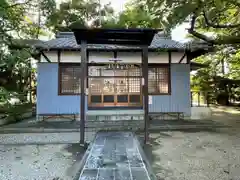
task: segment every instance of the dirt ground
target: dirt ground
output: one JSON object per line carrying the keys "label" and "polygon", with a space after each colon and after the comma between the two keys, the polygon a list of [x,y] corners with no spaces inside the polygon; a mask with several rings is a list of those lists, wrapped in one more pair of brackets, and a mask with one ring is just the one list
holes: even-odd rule
{"label": "dirt ground", "polygon": [[222,123],[229,126],[228,128],[201,130],[196,129],[193,131],[170,131],[152,132],[150,135],[150,142],[145,148],[146,155],[148,158],[153,169],[157,176],[158,180],[240,180],[240,108],[234,108],[218,107],[216,108],[212,108],[212,120]]}
{"label": "dirt ground", "polygon": [[3,180],[73,180],[79,170],[80,165],[79,164],[84,152],[83,148],[81,148],[79,144],[63,144],[59,145],[0,145],[0,179]]}
{"label": "dirt ground", "polygon": [[178,131],[154,133],[151,134],[150,142],[147,148],[145,149],[149,160],[154,172],[156,173],[159,180],[231,180],[240,180],[240,128],[236,131],[226,132],[222,131],[194,132],[184,132]]}

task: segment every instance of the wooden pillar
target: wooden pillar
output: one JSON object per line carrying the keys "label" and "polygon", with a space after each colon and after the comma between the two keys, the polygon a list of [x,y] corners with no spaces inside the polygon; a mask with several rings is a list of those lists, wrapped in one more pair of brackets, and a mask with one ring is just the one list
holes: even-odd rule
{"label": "wooden pillar", "polygon": [[[30,58],[29,67],[30,72],[29,75],[29,87],[30,91],[29,92],[29,97],[30,99],[29,100],[32,105],[33,100],[32,102],[32,69],[31,60]],[[28,93],[27,94],[28,96]]]}
{"label": "wooden pillar", "polygon": [[190,64],[191,62],[190,53],[192,53],[188,51],[186,52],[187,54],[187,64]]}
{"label": "wooden pillar", "polygon": [[193,107],[193,94],[195,94],[191,91],[190,90],[191,98],[191,107]]}
{"label": "wooden pillar", "polygon": [[172,55],[171,51],[168,51],[168,57],[169,71],[168,75],[169,81],[168,79],[169,86],[168,84],[169,91],[167,92],[171,92],[172,90],[171,80],[172,76],[171,78],[171,73],[172,65],[171,67],[172,61]]}
{"label": "wooden pillar", "polygon": [[209,96],[209,92],[207,90],[206,95],[207,107],[211,106],[210,105],[209,99],[210,101]]}
{"label": "wooden pillar", "polygon": [[87,42],[83,40],[81,42],[81,95],[80,112],[80,144],[84,145],[85,141],[85,88],[86,74],[87,70],[86,72],[87,54]]}
{"label": "wooden pillar", "polygon": [[146,46],[144,46],[142,50],[142,68],[143,82],[143,86],[144,108],[144,144],[146,144],[149,138],[149,134],[148,130],[149,126],[149,107],[148,100],[149,102],[148,91],[148,47]]}
{"label": "wooden pillar", "polygon": [[200,108],[200,95],[201,95],[199,91],[198,93],[198,105]]}

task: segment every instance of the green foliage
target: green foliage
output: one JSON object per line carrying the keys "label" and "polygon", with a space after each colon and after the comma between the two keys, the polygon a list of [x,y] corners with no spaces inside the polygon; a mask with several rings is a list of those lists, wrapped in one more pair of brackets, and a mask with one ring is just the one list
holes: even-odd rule
{"label": "green foliage", "polygon": [[189,26],[188,31],[191,37],[199,40],[200,39],[216,46],[217,52],[197,58],[197,62],[208,64],[208,68],[201,69],[191,77],[192,86],[192,90],[211,91],[215,97],[219,96],[223,97],[227,94],[240,94],[239,87],[233,85],[233,81],[236,85],[240,77],[240,53],[239,49],[240,39],[240,2],[236,0],[165,0],[138,0],[138,2],[144,5],[145,4],[150,13],[158,17],[166,32],[171,30],[171,29],[184,22],[189,22]]}
{"label": "green foliage", "polygon": [[[227,97],[231,97],[237,101],[240,97],[240,66],[239,49],[235,49],[234,47],[221,47],[216,53],[203,56],[199,57],[195,59],[196,62],[203,63],[208,65],[209,67],[198,70],[191,78],[191,85],[193,90],[205,91],[209,91],[213,97],[220,102]],[[227,104],[229,103],[224,103]]]}
{"label": "green foliage", "polygon": [[9,93],[5,88],[0,86],[0,106],[3,106],[8,102],[9,98]]}
{"label": "green foliage", "polygon": [[32,70],[29,67],[30,62],[31,58],[31,55],[28,50],[11,50],[7,53],[2,53],[2,55],[0,58],[0,86],[4,86],[7,90],[11,91],[15,91],[24,92],[27,88],[28,84],[27,84],[29,80],[28,80]]}
{"label": "green foliage", "polygon": [[[0,87],[0,117],[6,119],[8,123],[11,123],[16,122],[22,119],[24,114],[32,110],[32,104],[26,101],[26,98],[24,94],[21,94],[7,91],[4,87]],[[15,104],[11,101],[16,100]]]}
{"label": "green foliage", "polygon": [[87,1],[81,0],[74,0],[72,1],[61,2],[59,9],[55,9],[53,13],[47,18],[47,26],[52,29],[53,32],[62,31],[69,31],[70,29],[70,25],[77,22],[80,26],[89,26],[96,27],[100,26],[100,14],[101,16],[101,24],[104,23],[105,19],[111,17],[113,14],[113,10],[109,4],[102,6],[101,7],[98,0],[91,0]]}
{"label": "green foliage", "polygon": [[28,103],[24,103],[22,104],[16,104],[14,105],[8,104],[4,106],[0,106],[0,113],[2,117],[3,115],[2,119],[4,117],[7,121],[7,123],[12,123],[17,122],[23,119],[24,118],[24,114],[30,112],[31,112],[32,106],[32,104]]}
{"label": "green foliage", "polygon": [[[186,21],[190,20],[191,24],[189,28],[189,33],[199,38],[214,44],[236,44],[240,43],[240,12],[239,10],[240,6],[240,2],[236,0],[183,0],[137,0],[143,4],[147,4],[150,13],[158,17],[161,22],[164,26],[167,31],[180,24]],[[202,32],[212,32],[215,36],[215,38],[210,38]]]}
{"label": "green foliage", "polygon": [[[36,8],[39,9],[39,13],[42,9],[45,14],[49,13],[48,9],[50,9],[43,5],[51,1],[39,1],[33,0],[19,1],[0,1],[0,20],[1,18],[0,27],[0,111],[1,115],[4,114],[8,118],[15,121],[19,119],[22,115],[24,111],[28,110],[30,106],[26,94],[29,88],[30,81],[29,77],[33,70],[30,65],[31,61],[31,57],[34,52],[31,48],[25,48],[26,44],[19,44],[16,46],[15,39],[20,39],[19,41],[21,42],[21,38],[37,38],[41,31],[40,32],[41,24],[38,22],[34,22],[34,18],[33,18],[31,13],[34,13]],[[30,16],[30,20],[26,18]],[[12,100],[16,100],[15,104]],[[12,47],[15,47],[13,50]]]}
{"label": "green foliage", "polygon": [[111,18],[106,21],[103,23],[103,27],[114,28],[160,28],[162,27],[162,25],[158,18],[148,10],[148,7],[143,5],[137,1],[135,0],[133,0],[133,1],[127,4],[125,10],[119,14],[118,15],[117,17]]}

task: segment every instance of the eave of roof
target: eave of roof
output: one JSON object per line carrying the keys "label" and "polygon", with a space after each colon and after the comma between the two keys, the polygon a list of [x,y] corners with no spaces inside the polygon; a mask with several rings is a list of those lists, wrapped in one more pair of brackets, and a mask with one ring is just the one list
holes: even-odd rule
{"label": "eave of roof", "polygon": [[[212,47],[207,44],[203,44],[203,43],[199,44],[195,43],[194,44],[182,43],[175,41],[168,37],[164,36],[161,34],[155,34],[155,35],[149,47],[150,52],[151,51],[162,50],[172,50],[181,51],[197,49],[205,49],[207,50]],[[35,47],[40,50],[79,50],[81,49],[80,45],[78,45],[75,39],[73,32],[60,32],[56,37],[56,39],[54,39],[47,41],[35,44]],[[133,51],[140,51],[142,47],[138,46],[129,46],[117,45],[95,44],[88,44],[88,49],[90,50],[109,51],[113,50],[128,51],[132,50]]]}

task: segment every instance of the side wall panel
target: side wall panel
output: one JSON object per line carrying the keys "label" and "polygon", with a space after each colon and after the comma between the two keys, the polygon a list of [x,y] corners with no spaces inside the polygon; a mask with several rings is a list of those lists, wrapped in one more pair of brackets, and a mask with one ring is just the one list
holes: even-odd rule
{"label": "side wall panel", "polygon": [[[37,90],[37,113],[40,114],[61,113],[65,114],[72,113],[80,113],[80,96],[58,96],[58,63],[38,63],[38,75],[37,79],[38,83]],[[190,65],[186,64],[171,64],[171,95],[166,95],[152,96],[152,104],[149,105],[149,112],[183,112],[187,115],[190,115],[191,111],[190,98]]]}
{"label": "side wall panel", "polygon": [[149,105],[149,111],[152,112],[184,112],[187,116],[191,114],[190,90],[190,65],[188,64],[172,64],[171,67],[171,95],[166,95],[152,96],[152,104]]}
{"label": "side wall panel", "polygon": [[62,113],[79,113],[80,111],[80,96],[59,96],[58,93],[58,64],[56,63],[38,63],[38,67],[37,72],[38,70],[37,81],[38,82],[37,89],[37,114],[41,114]]}

